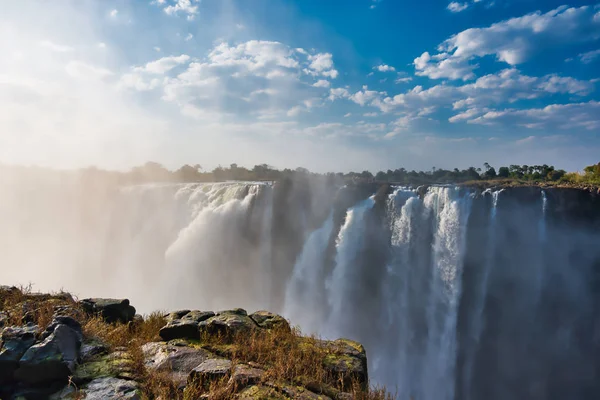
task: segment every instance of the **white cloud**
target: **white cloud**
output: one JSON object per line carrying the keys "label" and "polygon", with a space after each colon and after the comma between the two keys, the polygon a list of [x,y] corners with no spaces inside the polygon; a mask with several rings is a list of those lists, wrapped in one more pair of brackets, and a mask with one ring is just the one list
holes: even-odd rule
{"label": "white cloud", "polygon": [[312,85],[312,86],[317,87],[327,88],[330,87],[330,82],[326,80],[319,80]]}
{"label": "white cloud", "polygon": [[478,65],[470,64],[468,59],[457,57],[453,57],[447,53],[443,53],[432,56],[427,52],[425,52],[414,60],[414,64],[416,71],[416,75],[421,76],[426,76],[432,79],[441,79],[446,78],[454,80],[467,80],[475,78],[474,69],[478,68]]}
{"label": "white cloud", "polygon": [[189,41],[194,38],[193,34],[189,33],[188,34],[185,38],[184,40],[187,41]]}
{"label": "white cloud", "polygon": [[191,59],[187,54],[183,54],[179,56],[171,56],[162,58],[148,63],[142,67],[138,67],[134,68],[134,71],[139,72],[144,72],[152,74],[163,74],[169,71],[177,66],[185,63]]}
{"label": "white cloud", "polygon": [[452,12],[455,13],[460,12],[466,10],[469,6],[469,4],[467,2],[463,3],[456,2],[452,2],[448,4],[447,9]]}
{"label": "white cloud", "polygon": [[377,70],[380,72],[394,72],[395,70],[395,68],[391,66],[383,64],[375,67],[373,68]]}
{"label": "white cloud", "polygon": [[376,112],[370,112],[368,113],[364,113],[363,116],[366,117],[377,117],[379,114]]}
{"label": "white cloud", "polygon": [[352,113],[346,113],[344,116],[344,118],[346,118],[352,116]]}
{"label": "white cloud", "polygon": [[[164,8],[164,12],[169,15],[177,15],[180,13],[187,14],[187,20],[193,20],[198,13],[198,4],[201,0],[174,0],[174,4],[165,6]],[[166,1],[161,1],[157,3],[161,5],[166,4]]]}
{"label": "white cloud", "polygon": [[102,49],[105,49],[107,47],[106,43],[102,42],[100,42],[99,44],[98,42],[98,47]]}
{"label": "white cloud", "polygon": [[238,30],[242,30],[246,28],[244,24],[238,23],[237,25],[236,23],[236,27]]}
{"label": "white cloud", "polygon": [[320,53],[313,55],[309,55],[308,58],[310,60],[310,64],[305,71],[310,74],[315,75],[320,75],[328,77],[335,79],[338,75],[338,71],[334,69],[334,65],[333,61],[332,54],[328,53]]}
{"label": "white cloud", "polygon": [[161,48],[159,47],[154,47],[153,49],[157,52],[161,52]]}
{"label": "white cloud", "polygon": [[349,91],[345,88],[331,88],[330,91],[329,100],[333,101],[339,98],[348,98],[351,96],[350,95]]}
{"label": "white cloud", "polygon": [[560,104],[549,105],[543,108],[527,109],[509,109],[498,111],[489,111],[479,117],[469,121],[469,123],[486,125],[501,123],[508,126],[515,125],[531,128],[572,129],[578,129],[595,130],[600,129],[600,102],[593,101],[582,103]]}
{"label": "white cloud", "polygon": [[593,7],[587,6],[570,8],[563,6],[546,13],[536,12],[497,23],[485,28],[471,28],[454,35],[442,43],[438,48],[439,53],[433,56],[426,52],[414,62],[418,75],[427,76],[434,79],[445,78],[466,80],[475,78],[473,71],[477,66],[469,63],[475,58],[494,55],[498,61],[513,65],[521,64],[542,51],[574,43],[600,39],[600,23],[595,17]]}
{"label": "white cloud", "polygon": [[109,12],[109,16],[112,18],[116,18],[118,14],[118,10],[117,9],[113,9]]}
{"label": "white cloud", "polygon": [[600,57],[600,49],[599,49],[587,52],[578,55],[578,57],[582,63],[588,64],[592,62],[598,57]]}
{"label": "white cloud", "polygon": [[74,50],[72,47],[64,45],[57,44],[47,40],[45,40],[40,42],[39,41],[39,45],[52,51],[62,53],[71,52]]}
{"label": "white cloud", "polygon": [[113,75],[113,72],[105,68],[94,66],[81,61],[70,61],[65,68],[68,74],[73,77],[78,79],[87,80],[96,80],[105,78],[109,76]]}

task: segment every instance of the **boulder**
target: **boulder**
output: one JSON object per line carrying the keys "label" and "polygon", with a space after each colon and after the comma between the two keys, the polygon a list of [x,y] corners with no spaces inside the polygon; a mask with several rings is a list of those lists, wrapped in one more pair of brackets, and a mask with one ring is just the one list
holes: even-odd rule
{"label": "boulder", "polygon": [[215,358],[213,359],[209,359],[201,363],[190,372],[188,379],[188,383],[194,382],[204,386],[208,385],[211,382],[227,378],[231,372],[232,364],[230,360],[226,359]]}
{"label": "boulder", "polygon": [[265,399],[276,400],[288,400],[289,398],[273,388],[264,386],[255,385],[249,387],[245,389],[236,396],[235,399],[242,400],[261,400]]}
{"label": "boulder", "polygon": [[105,344],[98,340],[94,339],[87,339],[83,341],[80,351],[80,359],[82,363],[89,361],[99,356],[106,355],[109,351],[109,347]]}
{"label": "boulder", "polygon": [[94,380],[83,386],[78,391],[72,386],[67,387],[51,396],[49,400],[84,398],[87,400],[103,400],[107,399],[116,400],[137,400],[141,399],[136,382],[110,377],[103,377]]}
{"label": "boulder", "polygon": [[80,333],[68,326],[63,324],[58,324],[50,335],[40,343],[32,346],[24,353],[19,362],[19,367],[15,372],[15,378],[21,382],[31,386],[47,385],[56,382],[67,382],[69,376],[73,374],[79,355],[81,343]]}
{"label": "boulder", "polygon": [[235,308],[233,309],[220,311],[216,313],[216,315],[225,314],[234,314],[242,316],[248,316],[247,311],[241,308]]}
{"label": "boulder", "polygon": [[81,300],[79,303],[87,314],[100,316],[108,323],[113,323],[117,322],[126,323],[132,321],[136,313],[135,307],[131,306],[128,299],[113,299],[92,298]]}
{"label": "boulder", "polygon": [[80,385],[89,382],[98,378],[110,377],[122,379],[132,379],[136,378],[135,369],[135,365],[131,356],[127,351],[115,351],[114,352],[93,357],[79,365],[73,374],[72,379],[75,384]]}
{"label": "boulder", "polygon": [[57,326],[62,324],[67,326],[74,330],[78,334],[80,342],[83,340],[83,336],[81,324],[73,318],[68,316],[55,316],[50,324],[42,334],[41,340],[44,340],[53,333]]}
{"label": "boulder", "polygon": [[288,321],[279,315],[272,313],[268,311],[258,311],[250,315],[251,319],[256,322],[259,327],[267,329],[280,328],[290,331],[290,327]]}
{"label": "boulder", "polygon": [[199,323],[199,330],[201,337],[203,334],[214,335],[218,335],[227,339],[232,339],[235,335],[243,333],[249,333],[258,328],[258,325],[249,317],[240,313],[221,312],[217,315]]}
{"label": "boulder", "polygon": [[291,399],[304,400],[331,400],[331,398],[325,395],[321,394],[317,394],[303,387],[299,386],[285,386],[281,388],[281,391]]}
{"label": "boulder", "polygon": [[368,385],[367,359],[365,349],[360,343],[345,339],[339,339],[334,341],[320,341],[318,345],[323,346],[327,349],[328,353],[324,361],[324,367],[341,381],[342,390],[351,388],[354,381],[357,382],[365,389]]}
{"label": "boulder", "polygon": [[7,314],[4,312],[0,312],[0,328],[2,328],[8,324],[8,318],[9,320],[8,314]]}
{"label": "boulder", "polygon": [[163,340],[169,341],[175,339],[191,339],[196,340],[200,338],[199,325],[198,324],[216,315],[212,312],[194,311],[183,310],[178,312],[172,313],[167,316],[167,325],[160,329],[159,334]]}
{"label": "boulder", "polygon": [[17,370],[19,361],[28,349],[35,344],[37,334],[39,329],[37,325],[28,325],[21,327],[8,327],[3,330],[1,337],[2,347],[0,347],[0,383],[12,380],[15,371]]}
{"label": "boulder", "polygon": [[142,346],[146,369],[167,372],[168,372],[179,387],[184,387],[192,370],[207,360],[217,358],[217,356],[206,350],[199,348],[172,345],[161,342],[148,343]]}
{"label": "boulder", "polygon": [[238,364],[233,368],[229,382],[236,390],[240,390],[240,389],[250,385],[254,385],[260,382],[265,372],[263,369],[255,368],[249,365],[245,364]]}

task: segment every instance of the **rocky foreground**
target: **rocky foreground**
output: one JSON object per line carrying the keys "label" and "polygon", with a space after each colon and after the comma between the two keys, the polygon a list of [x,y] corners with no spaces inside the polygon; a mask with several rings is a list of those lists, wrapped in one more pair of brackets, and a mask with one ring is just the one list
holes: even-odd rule
{"label": "rocky foreground", "polygon": [[280,316],[263,310],[249,315],[243,308],[218,312],[185,310],[168,313],[155,313],[145,317],[138,315],[127,299],[86,299],[78,301],[66,293],[42,294],[16,288],[0,286],[0,399],[214,399],[381,399],[390,398],[381,390],[371,390],[368,386],[367,361],[364,348],[358,343],[348,340],[326,341],[311,337],[303,337]]}

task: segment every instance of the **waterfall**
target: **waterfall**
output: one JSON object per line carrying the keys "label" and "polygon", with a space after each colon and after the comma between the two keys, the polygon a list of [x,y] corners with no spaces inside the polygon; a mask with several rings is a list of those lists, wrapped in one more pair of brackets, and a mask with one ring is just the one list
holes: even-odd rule
{"label": "waterfall", "polygon": [[367,350],[371,383],[385,384],[402,399],[426,400],[591,399],[600,397],[600,328],[600,286],[597,268],[600,262],[599,200],[586,192],[556,188],[550,191],[515,187],[495,191],[441,186],[422,188],[392,187],[387,193],[374,185],[349,185],[341,191],[326,181],[307,180],[270,185],[252,182],[157,184],[114,188],[89,192],[83,183],[38,186],[20,184],[0,192],[0,229],[2,284],[34,284],[37,291],[68,289],[79,297],[127,297],[141,313],[182,308],[218,310],[233,307],[279,311],[306,332],[332,339],[344,337],[362,342]]}
{"label": "waterfall", "polygon": [[373,195],[347,211],[344,224],[341,229],[336,240],[336,249],[335,266],[331,276],[326,281],[327,298],[330,309],[329,327],[324,328],[325,335],[330,337],[344,335],[344,330],[343,326],[348,322],[346,317],[350,311],[349,300],[352,295],[353,286],[361,284],[356,279],[357,274],[355,260],[362,250],[365,214],[376,204]]}
{"label": "waterfall", "polygon": [[[489,212],[489,219],[487,231],[487,246],[485,263],[480,274],[480,279],[475,288],[475,296],[471,310],[470,321],[468,333],[469,345],[466,350],[464,371],[463,374],[463,386],[468,387],[471,385],[472,371],[475,356],[479,347],[484,323],[484,311],[488,288],[488,280],[495,261],[496,243],[496,230],[497,208],[500,194],[504,189],[493,191],[490,188],[482,193],[484,197],[489,194],[491,197],[491,204]],[[471,394],[466,392],[465,400],[469,400]]]}
{"label": "waterfall", "polygon": [[324,306],[326,301],[324,284],[325,278],[325,255],[334,226],[332,211],[322,226],[310,234],[295,264],[292,276],[287,285],[284,314],[301,327],[303,331],[310,333],[316,333],[320,331],[325,320],[326,310]]}

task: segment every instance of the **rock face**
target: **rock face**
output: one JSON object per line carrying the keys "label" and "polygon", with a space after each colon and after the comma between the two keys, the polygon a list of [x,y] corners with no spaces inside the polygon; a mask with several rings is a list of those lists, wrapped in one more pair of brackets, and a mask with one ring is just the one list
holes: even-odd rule
{"label": "rock face", "polygon": [[131,306],[128,299],[113,299],[92,298],[88,299],[80,300],[79,304],[88,314],[101,316],[108,323],[113,323],[118,322],[125,323],[133,321],[136,312],[135,308]]}
{"label": "rock face", "polygon": [[18,369],[19,361],[23,355],[35,342],[39,328],[35,325],[31,324],[23,327],[9,327],[4,329],[1,336],[2,342],[2,347],[0,347],[0,385],[4,382],[9,381],[13,379],[14,372]]}
{"label": "rock face", "polygon": [[38,386],[50,384],[56,382],[67,382],[69,376],[73,374],[79,355],[81,343],[81,331],[77,331],[68,325],[57,323],[52,331],[41,343],[31,346],[24,354],[19,362],[19,367],[15,373],[15,378],[19,381],[32,386]]}
{"label": "rock face", "polygon": [[[353,397],[345,392],[355,381],[366,387],[368,381],[365,352],[360,344],[348,340],[324,341],[300,337],[291,330],[288,322],[281,316],[263,310],[250,314],[241,308],[216,312],[192,310],[181,310],[164,315],[165,324],[160,330],[156,323],[138,316],[128,300],[88,299],[76,303],[66,297],[59,301],[50,295],[14,292],[12,288],[0,288],[3,294],[16,295],[7,312],[10,318],[4,316],[4,301],[0,297],[0,320],[2,324],[15,320],[14,315],[29,315],[35,322],[48,321],[48,314],[40,320],[40,304],[49,302],[54,313],[51,322],[40,326],[31,323],[21,326],[0,326],[0,398],[29,400],[78,398],[93,399],[138,399],[156,396],[155,391],[148,395],[153,379],[168,385],[170,392],[161,392],[160,398],[210,398],[213,389],[218,391],[220,398],[245,399],[344,399]],[[331,375],[327,383],[312,381],[304,376],[272,371],[281,366],[281,358],[272,358],[276,346],[311,354],[322,358],[310,359],[323,376]],[[128,347],[116,347],[109,334],[134,335],[150,327],[154,332],[145,332],[143,338],[128,339]],[[105,321],[88,321],[89,316],[101,316]],[[144,342],[158,334],[163,341]]]}
{"label": "rock face", "polygon": [[199,323],[200,323],[214,316],[215,312],[210,312],[182,310],[169,314],[167,317],[168,322],[166,326],[161,329],[159,333],[162,339],[166,340],[181,339],[200,339]]}
{"label": "rock face", "polygon": [[232,368],[231,360],[219,358],[215,358],[204,361],[190,372],[188,382],[198,383],[203,386],[207,386],[211,382],[220,380],[228,377]]}
{"label": "rock face", "polygon": [[197,349],[185,346],[176,346],[161,342],[148,343],[141,347],[144,355],[146,368],[153,370],[166,372],[170,373],[173,379],[180,387],[184,387],[192,370],[207,360],[217,358],[215,354],[203,349]]}

